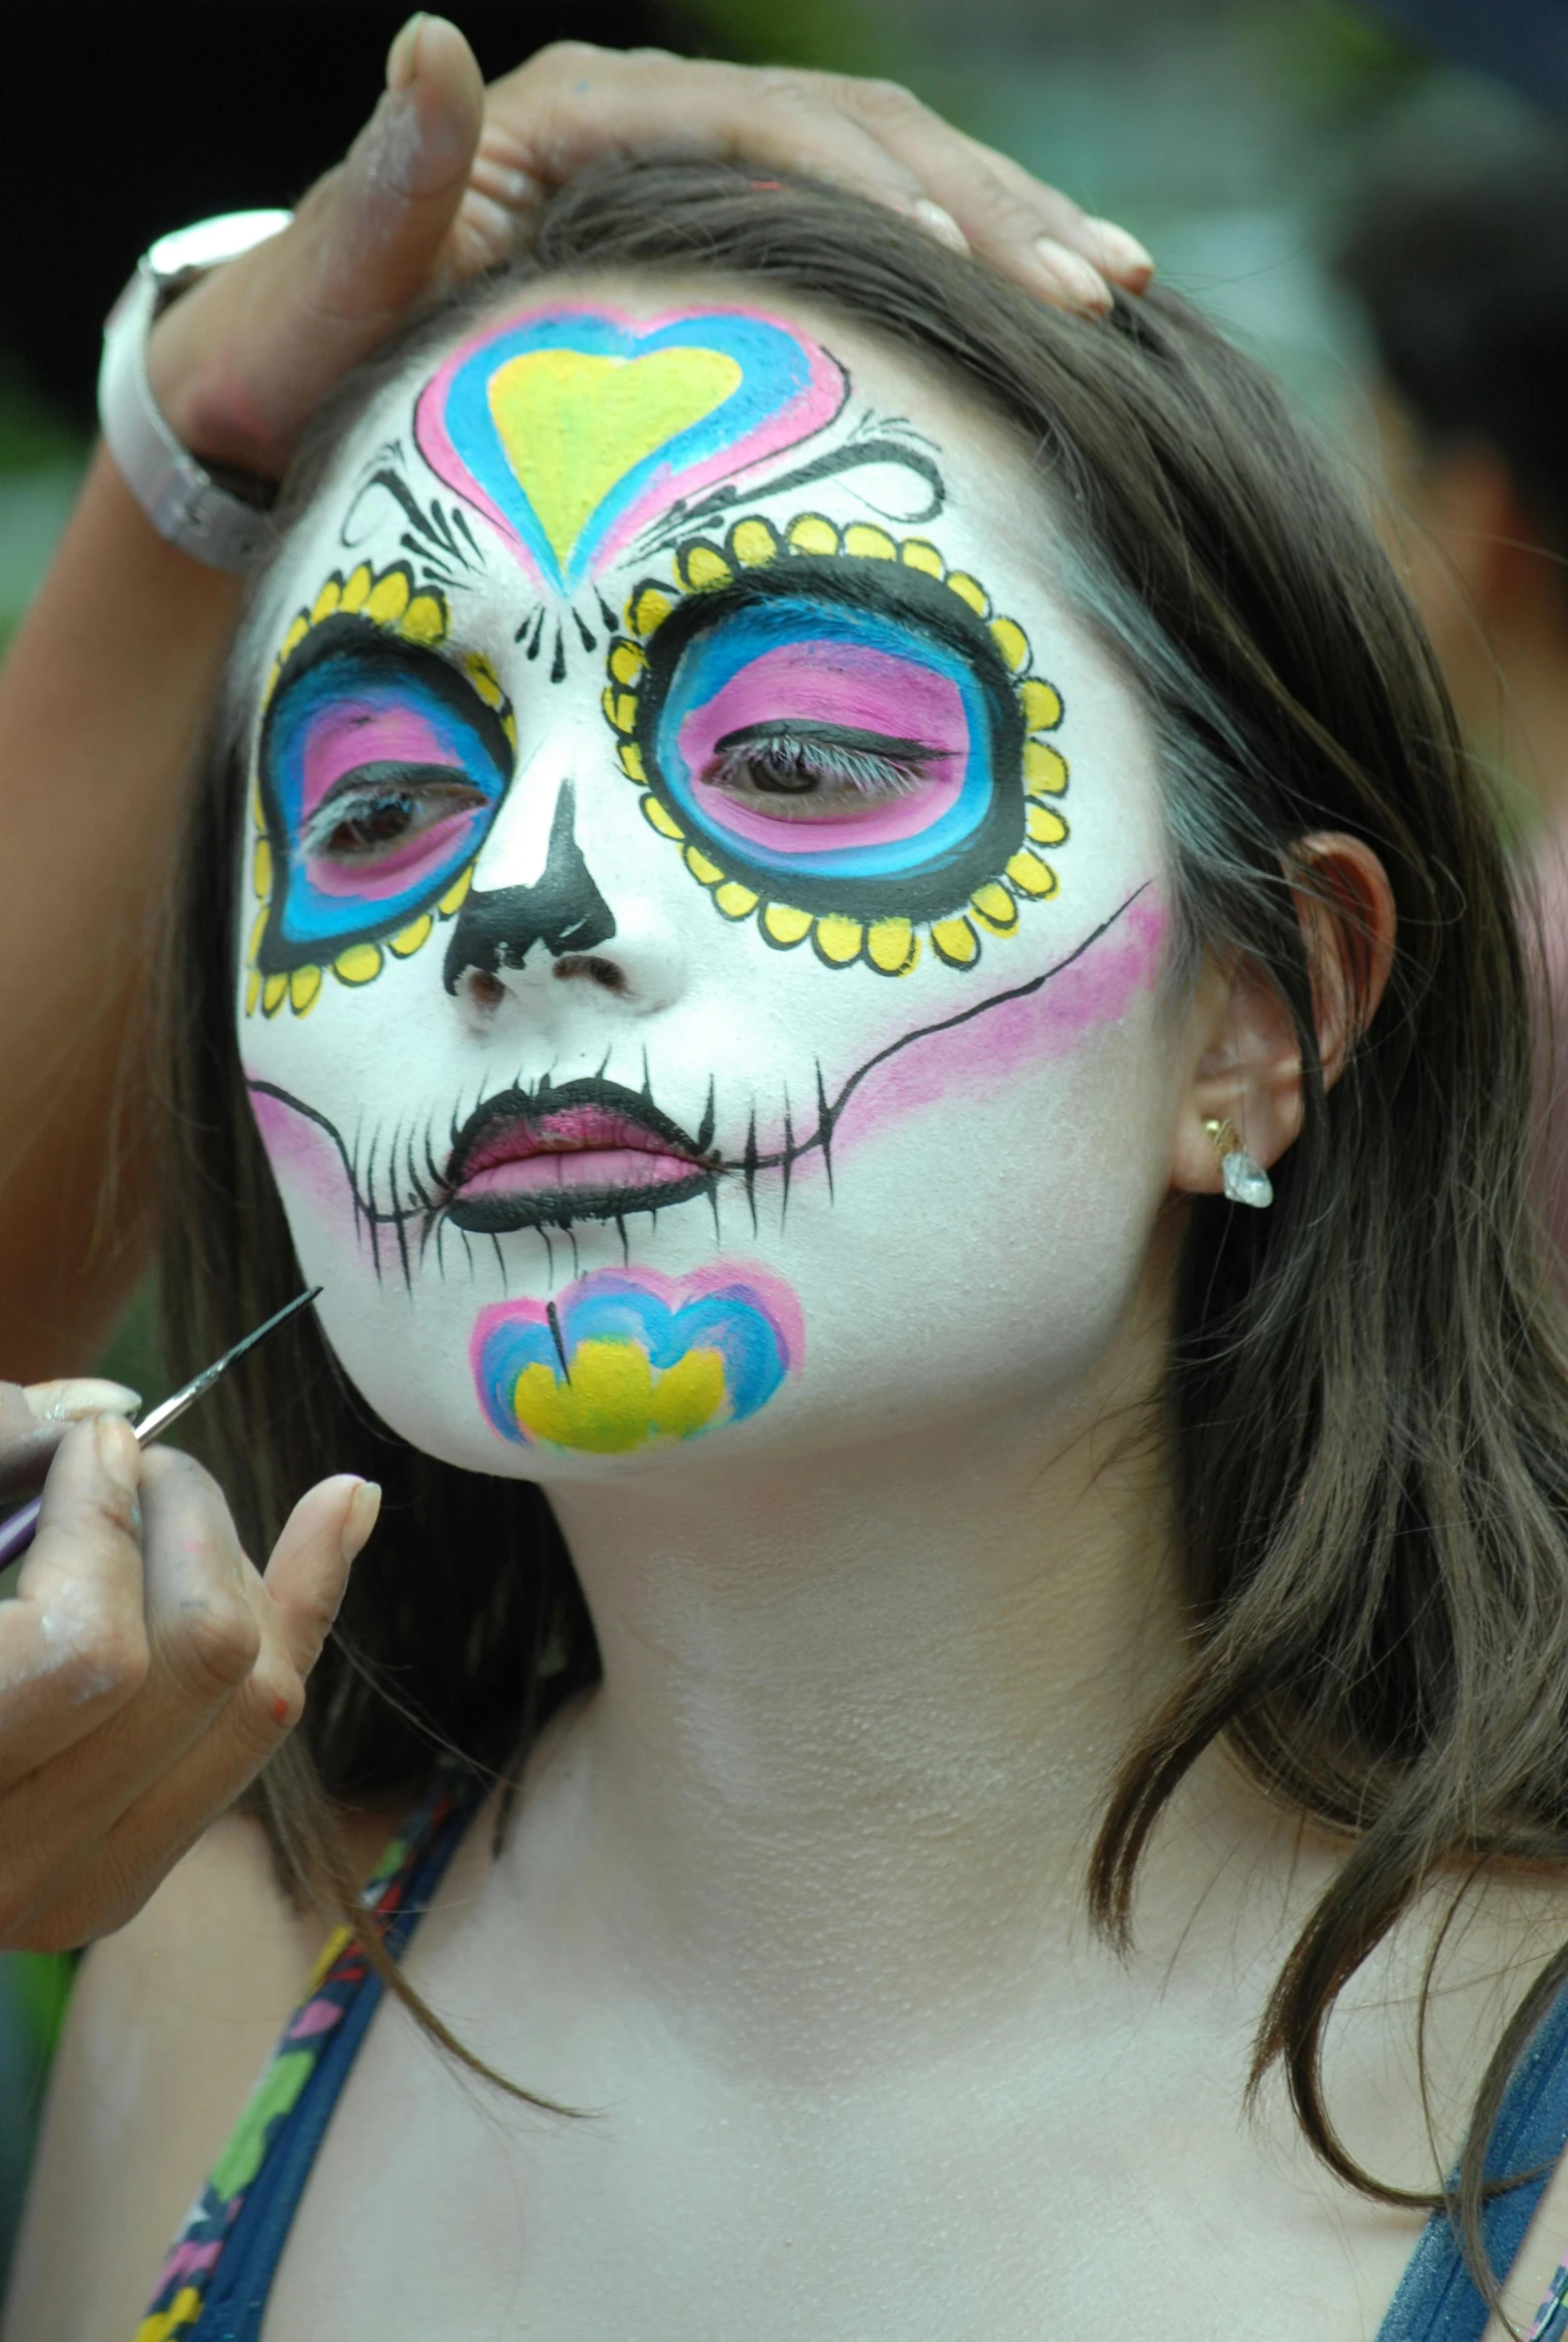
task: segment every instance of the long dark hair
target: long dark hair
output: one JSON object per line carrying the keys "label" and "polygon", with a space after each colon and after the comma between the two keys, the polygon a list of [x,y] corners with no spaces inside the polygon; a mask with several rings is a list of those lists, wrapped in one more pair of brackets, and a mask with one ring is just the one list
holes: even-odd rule
{"label": "long dark hair", "polygon": [[[1070,590],[1147,704],[1164,766],[1176,920],[1188,966],[1204,952],[1259,968],[1290,1010],[1304,1067],[1304,1124],[1263,1214],[1197,1198],[1188,1210],[1165,1414],[1191,1625],[1188,1672],[1124,1762],[1088,1879],[1099,1924],[1126,1939],[1140,1857],[1159,1814],[1198,1754],[1222,1734],[1266,1787],[1347,1836],[1347,1853],[1276,1979],[1257,2038],[1253,2082],[1278,2058],[1315,2150],[1350,2183],[1392,2198],[1340,2143],[1320,2087],[1322,2033],[1339,1989],[1427,1887],[1493,1859],[1560,1862],[1568,1855],[1568,1377],[1532,1235],[1523,1174],[1531,1094],[1530,991],[1498,842],[1423,639],[1394,577],[1333,472],[1265,376],[1175,297],[1120,300],[1108,325],[1071,320],[840,192],[667,163],[601,172],[555,199],[530,262],[463,295],[338,398],[298,465],[288,509],[304,510],[371,391],[505,288],[542,274],[711,272],[799,297],[880,333],[1009,421],[1061,524]],[[419,1775],[435,1742],[504,1772],[559,1700],[595,1677],[592,1629],[546,1504],[532,1487],[462,1474],[408,1448],[368,1414],[311,1322],[299,1320],[211,1401],[208,1448],[248,1535],[265,1550],[295,1492],[326,1471],[363,1468],[385,1484],[384,1520],[315,1679],[304,1727],[255,1792],[288,1884],[329,1903],[345,1892],[328,1806]],[[255,675],[245,649],[195,815],[173,948],[165,1266],[172,1360],[199,1363],[292,1295],[301,1278],[240,1078],[233,1014],[243,722]],[[1363,1013],[1344,1074],[1325,1095],[1313,1022],[1313,978],[1292,888],[1314,889],[1297,842],[1327,828],[1366,840],[1387,868],[1400,920],[1393,974],[1375,1019],[1365,1012],[1366,955],[1347,906],[1328,901]],[[1568,1965],[1568,1950],[1544,1965],[1499,2045],[1475,2106],[1458,2209],[1478,2252],[1482,2149],[1509,2071]]]}

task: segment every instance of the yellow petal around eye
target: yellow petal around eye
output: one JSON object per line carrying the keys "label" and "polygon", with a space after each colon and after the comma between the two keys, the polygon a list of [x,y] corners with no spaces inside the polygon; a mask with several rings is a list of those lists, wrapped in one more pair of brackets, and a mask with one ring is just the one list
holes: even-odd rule
{"label": "yellow petal around eye", "polygon": [[612,644],[609,660],[609,671],[615,682],[625,686],[635,686],[647,665],[646,655],[638,645],[624,639],[618,639]]}
{"label": "yellow petal around eye", "polygon": [[323,983],[322,970],[316,966],[305,966],[294,971],[289,980],[289,995],[292,1010],[298,1015],[305,1015],[310,1011],[320,994]]}
{"label": "yellow petal around eye", "polygon": [[904,564],[939,579],[945,575],[945,564],[939,550],[927,540],[909,539],[904,541],[900,549],[900,556]]}
{"label": "yellow petal around eye", "polygon": [[889,918],[874,923],[866,932],[865,955],[870,964],[884,974],[894,976],[906,974],[915,966],[920,950],[920,939],[911,922],[904,918]]}
{"label": "yellow petal around eye", "polygon": [[382,949],[374,943],[361,943],[349,947],[338,955],[333,964],[335,973],[341,982],[351,986],[359,986],[368,983],[380,974],[384,963]]}
{"label": "yellow petal around eye", "polygon": [[280,660],[286,659],[304,638],[310,628],[310,621],[308,612],[301,612],[296,617],[287,631],[280,649]]}
{"label": "yellow petal around eye", "polygon": [[769,941],[781,948],[792,948],[802,942],[811,931],[813,922],[811,914],[780,904],[770,903],[765,905],[760,915],[760,925]]}
{"label": "yellow petal around eye", "polygon": [[1048,897],[1057,891],[1058,881],[1055,871],[1027,849],[1021,849],[1007,863],[1007,875],[1020,892],[1037,899]]}
{"label": "yellow petal around eye", "polygon": [[335,574],[324,583],[319,592],[311,611],[311,623],[316,625],[339,608],[342,595],[342,579]]}
{"label": "yellow petal around eye", "polygon": [[472,880],[472,868],[471,863],[458,877],[444,895],[439,898],[437,905],[438,912],[444,918],[449,918],[455,914],[467,896]]}
{"label": "yellow petal around eye", "polygon": [[258,913],[253,923],[247,951],[247,959],[254,964],[268,920],[269,913],[264,909]]}
{"label": "yellow petal around eye", "polygon": [[839,548],[839,531],[833,523],[821,515],[807,514],[796,518],[788,528],[788,542],[795,552],[813,555],[835,555]]}
{"label": "yellow petal around eye", "polygon": [[270,899],[272,889],[273,869],[271,845],[266,838],[260,838],[255,841],[253,856],[253,886],[255,894],[264,901]]}
{"label": "yellow petal around eye", "polygon": [[641,800],[643,814],[651,826],[663,836],[676,842],[684,841],[685,832],[676,819],[656,796],[648,795]]}
{"label": "yellow petal around eye", "polygon": [[1034,793],[1059,793],[1066,788],[1069,777],[1069,764],[1061,752],[1041,741],[1030,740],[1025,743],[1023,758],[1023,773],[1027,787]]}
{"label": "yellow petal around eye", "polygon": [[669,614],[673,606],[672,598],[655,587],[649,586],[641,589],[628,604],[626,614],[628,631],[644,640],[651,635]]}
{"label": "yellow petal around eye", "polygon": [[820,956],[832,966],[848,965],[860,956],[865,932],[862,923],[834,914],[817,918],[813,940]]}
{"label": "yellow petal around eye", "polygon": [[262,993],[262,1004],[264,1015],[274,1017],[287,995],[289,980],[285,974],[275,973],[265,980]]}
{"label": "yellow petal around eye", "polygon": [[686,846],[684,859],[689,870],[704,886],[714,886],[722,880],[723,874],[720,868],[694,846]]}
{"label": "yellow petal around eye", "polygon": [[954,967],[970,967],[978,960],[980,952],[979,940],[967,918],[957,917],[934,923],[930,931],[932,944],[943,960]]}
{"label": "yellow petal around eye", "polygon": [[856,522],[849,525],[844,532],[843,547],[845,553],[853,557],[889,559],[897,558],[898,549],[892,537],[884,530],[872,524]]}
{"label": "yellow petal around eye", "polygon": [[692,590],[705,590],[731,582],[732,571],[717,547],[700,541],[684,549],[680,557],[679,565],[682,581]]}
{"label": "yellow petal around eye", "polygon": [[411,600],[401,620],[399,630],[406,639],[432,645],[443,638],[447,630],[447,614],[443,600],[429,593],[421,593]]}
{"label": "yellow petal around eye", "polygon": [[994,934],[1009,934],[1016,928],[1018,920],[1018,905],[1008,889],[997,882],[990,882],[975,891],[971,897],[971,908],[975,916]]}
{"label": "yellow petal around eye", "polygon": [[724,916],[736,920],[747,918],[756,907],[759,898],[756,892],[734,881],[726,881],[714,890],[713,901]]}
{"label": "yellow petal around eye", "polygon": [[1027,808],[1027,828],[1029,837],[1034,843],[1047,846],[1061,843],[1068,836],[1068,824],[1054,808],[1035,801]]}
{"label": "yellow petal around eye", "polygon": [[265,831],[266,825],[264,809],[259,782],[253,781],[251,796],[251,814],[254,827],[260,832]]}
{"label": "yellow petal around eye", "polygon": [[645,786],[646,776],[640,747],[635,742],[621,742],[618,747],[618,755],[621,768],[629,778]]}
{"label": "yellow petal around eye", "polygon": [[353,571],[345,583],[340,606],[346,611],[357,611],[362,608],[372,588],[373,572],[369,562],[362,562]]}
{"label": "yellow petal around eye", "polygon": [[1010,618],[1002,617],[991,621],[991,633],[1004,662],[1012,672],[1017,673],[1029,664],[1030,646],[1022,628]]}
{"label": "yellow petal around eye", "polygon": [[378,624],[386,626],[395,625],[407,607],[410,595],[409,579],[405,571],[398,568],[388,572],[378,579],[365,603],[365,614]]}
{"label": "yellow petal around eye", "polygon": [[493,709],[499,708],[504,696],[494,667],[482,653],[470,652],[464,657],[463,664],[478,695]]}
{"label": "yellow petal around eye", "polygon": [[389,947],[396,956],[405,958],[418,951],[428,938],[433,928],[433,918],[427,912],[389,940]]}
{"label": "yellow petal around eye", "polygon": [[1020,695],[1027,729],[1032,732],[1053,730],[1062,722],[1063,704],[1059,692],[1050,683],[1031,677],[1020,686]]}
{"label": "yellow petal around eye", "polygon": [[974,577],[965,572],[955,570],[948,573],[946,580],[948,587],[982,617],[986,617],[990,607],[989,599],[984,589]]}
{"label": "yellow petal around eye", "polygon": [[627,734],[634,730],[637,716],[637,700],[631,692],[617,692],[613,685],[606,685],[601,695],[601,705],[607,721],[617,730]]}
{"label": "yellow petal around eye", "polygon": [[245,1012],[247,1016],[254,1016],[258,1005],[262,986],[262,980],[259,972],[253,968],[247,979],[245,1002]]}
{"label": "yellow petal around eye", "polygon": [[775,559],[779,552],[779,541],[775,531],[767,521],[759,518],[751,518],[737,523],[730,531],[727,548],[732,559],[744,566],[762,566]]}

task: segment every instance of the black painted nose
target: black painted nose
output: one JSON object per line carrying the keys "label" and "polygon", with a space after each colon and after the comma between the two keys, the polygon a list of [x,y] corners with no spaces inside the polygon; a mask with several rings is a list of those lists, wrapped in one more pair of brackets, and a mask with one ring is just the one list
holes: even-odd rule
{"label": "black painted nose", "polygon": [[574,794],[569,782],[560,791],[552,822],[545,866],[535,884],[483,892],[471,889],[460,911],[444,958],[443,981],[448,994],[455,994],[459,981],[471,971],[495,977],[502,968],[521,970],[530,950],[541,944],[552,957],[593,953],[616,935],[614,917],[595,884],[574,835]]}

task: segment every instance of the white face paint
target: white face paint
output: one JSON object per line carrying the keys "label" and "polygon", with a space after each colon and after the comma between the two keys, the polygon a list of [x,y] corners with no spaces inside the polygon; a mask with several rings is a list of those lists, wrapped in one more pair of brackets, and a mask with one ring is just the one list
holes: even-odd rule
{"label": "white face paint", "polygon": [[593,289],[536,291],[382,398],[280,564],[264,625],[277,656],[257,719],[245,865],[259,903],[239,974],[241,1045],[257,1117],[329,1337],[370,1403],[410,1441],[466,1467],[547,1479],[627,1470],[626,1457],[854,1435],[1067,1391],[1105,1346],[1136,1284],[1166,1179],[1171,1078],[1156,990],[1163,959],[1162,840],[1153,758],[1133,697],[1051,588],[1052,534],[1038,491],[1003,433],[867,338],[725,301]]}

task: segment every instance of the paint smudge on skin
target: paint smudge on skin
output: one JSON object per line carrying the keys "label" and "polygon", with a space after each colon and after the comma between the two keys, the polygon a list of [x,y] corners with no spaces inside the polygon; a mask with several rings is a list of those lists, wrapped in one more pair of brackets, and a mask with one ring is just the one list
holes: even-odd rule
{"label": "paint smudge on skin", "polygon": [[566,593],[614,558],[657,508],[761,462],[823,429],[843,408],[849,386],[839,365],[797,330],[762,314],[715,310],[642,321],[611,310],[557,308],[485,326],[453,351],[420,393],[415,410],[415,440],[436,476],[499,529],[545,591]]}
{"label": "paint smudge on skin", "polygon": [[616,1454],[685,1439],[756,1414],[801,1363],[805,1338],[798,1299],[780,1279],[755,1265],[729,1262],[681,1278],[648,1271],[593,1270],[568,1286],[553,1301],[507,1300],[482,1310],[470,1341],[470,1362],[481,1409],[498,1436],[526,1448]]}
{"label": "paint smudge on skin", "polygon": [[1170,917],[1152,888],[1139,896],[1088,952],[1029,995],[1002,997],[996,1004],[919,1040],[873,1069],[848,1099],[834,1128],[833,1147],[836,1160],[882,1128],[975,1083],[1002,1084],[1023,1070],[1070,1055],[1091,1035],[1120,1023],[1140,996],[1155,989],[1164,965]]}

